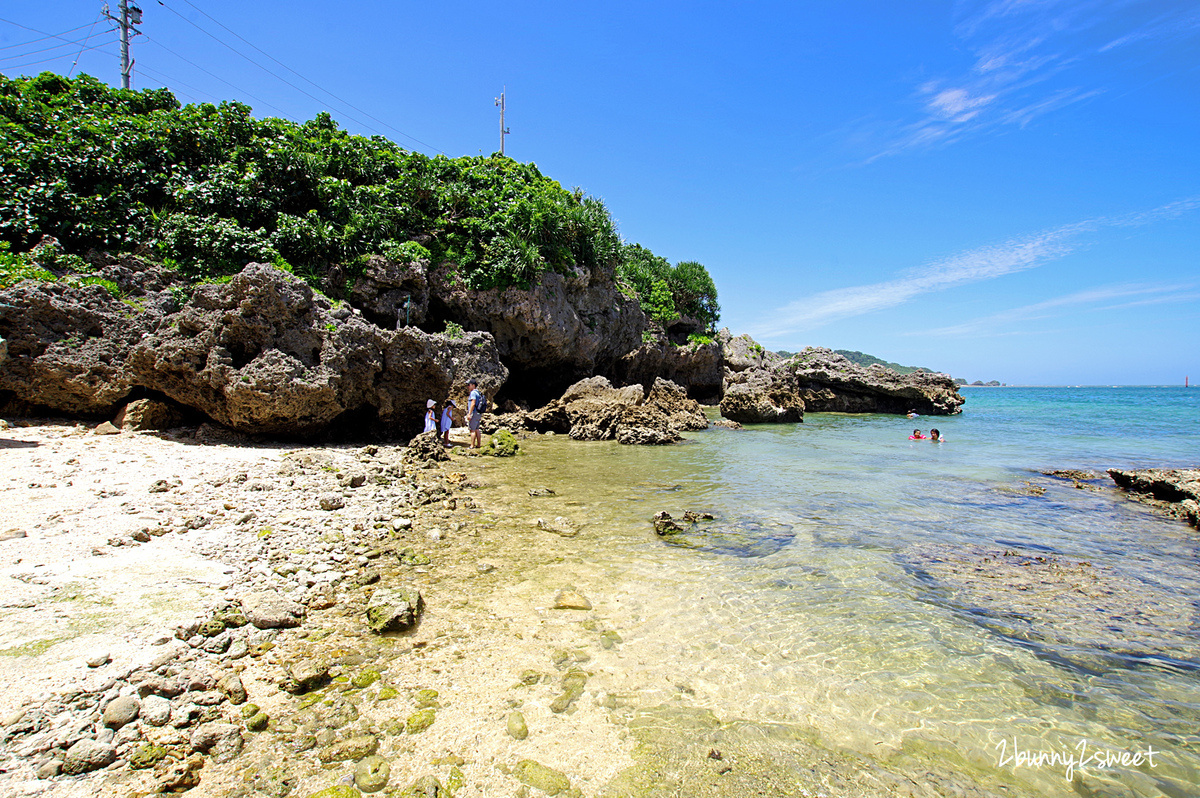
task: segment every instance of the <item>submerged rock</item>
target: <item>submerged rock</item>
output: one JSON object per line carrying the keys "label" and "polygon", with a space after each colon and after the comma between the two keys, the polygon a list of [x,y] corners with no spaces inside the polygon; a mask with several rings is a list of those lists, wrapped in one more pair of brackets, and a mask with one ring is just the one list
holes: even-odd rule
{"label": "submerged rock", "polygon": [[364,792],[369,793],[377,792],[387,786],[390,776],[390,763],[381,756],[372,755],[364,758],[356,765],[354,773],[355,785]]}
{"label": "submerged rock", "polygon": [[531,759],[520,760],[513,769],[513,774],[521,783],[540,790],[551,796],[555,796],[569,789],[571,785],[569,778],[563,773]]}
{"label": "submerged rock", "polygon": [[555,609],[581,610],[592,610],[592,605],[589,599],[573,587],[566,587],[559,591],[555,599],[554,606]]}
{"label": "submerged rock", "polygon": [[378,748],[379,740],[373,735],[360,735],[335,744],[326,748],[319,752],[318,757],[321,761],[327,763],[343,761],[358,761],[374,754]]}
{"label": "submerged rock", "polygon": [[402,587],[400,588],[382,588],[375,591],[370,599],[366,612],[366,621],[371,630],[377,633],[405,631],[412,628],[419,622],[424,609],[424,601],[420,592],[412,588]]}
{"label": "submerged rock", "polygon": [[509,713],[506,723],[507,733],[514,739],[519,741],[527,739],[529,733],[526,721],[524,715],[520,712],[514,711]]}
{"label": "submerged rock", "polygon": [[1200,469],[1155,469],[1133,470],[1109,469],[1108,474],[1118,486],[1129,493],[1132,497],[1151,505],[1173,517],[1185,520],[1193,526],[1200,527]]}
{"label": "submerged rock", "polygon": [[326,684],[330,680],[329,671],[332,664],[322,656],[307,656],[287,666],[287,676],[281,684],[282,688],[294,694],[301,694],[318,688]]}
{"label": "submerged rock", "polygon": [[426,730],[433,724],[436,719],[436,710],[430,707],[418,711],[409,716],[406,721],[405,726],[406,733],[410,735],[420,734]]}
{"label": "submerged rock", "polygon": [[978,547],[933,545],[914,547],[903,554],[903,560],[918,578],[936,588],[939,601],[947,601],[972,621],[1006,638],[1016,639],[1091,671],[1112,667],[1103,660],[1111,656],[1127,667],[1129,660],[1166,660],[1199,665],[1191,624],[1192,607],[1134,577],[1113,568],[1043,552]]}
{"label": "submerged rock", "polygon": [[480,454],[499,457],[507,457],[514,456],[519,451],[519,445],[516,438],[510,430],[502,428],[493,432],[488,442],[483,446]]}

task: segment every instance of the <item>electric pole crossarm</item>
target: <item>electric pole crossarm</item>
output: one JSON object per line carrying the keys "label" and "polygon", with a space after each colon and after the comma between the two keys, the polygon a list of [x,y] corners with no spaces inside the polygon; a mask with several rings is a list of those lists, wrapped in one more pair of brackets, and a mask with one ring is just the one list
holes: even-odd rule
{"label": "electric pole crossarm", "polygon": [[133,63],[129,56],[129,43],[131,36],[140,35],[140,31],[134,27],[142,23],[142,10],[135,5],[130,5],[128,0],[120,0],[118,7],[119,16],[114,16],[106,2],[102,9],[102,15],[117,24],[120,30],[121,42],[121,64],[122,88],[129,89]]}

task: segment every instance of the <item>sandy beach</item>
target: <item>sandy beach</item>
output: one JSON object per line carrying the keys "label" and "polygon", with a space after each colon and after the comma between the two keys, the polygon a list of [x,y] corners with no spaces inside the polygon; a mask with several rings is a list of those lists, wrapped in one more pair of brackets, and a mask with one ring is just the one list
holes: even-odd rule
{"label": "sandy beach", "polygon": [[[154,791],[191,752],[195,725],[174,725],[190,694],[172,698],[172,721],[157,727],[142,717],[112,731],[100,713],[116,697],[139,694],[135,684],[149,672],[168,677],[196,673],[194,702],[205,722],[244,727],[243,709],[252,703],[266,713],[270,725],[261,732],[243,731],[243,752],[222,764],[206,757],[193,795],[310,794],[332,785],[353,783],[356,757],[329,753],[341,743],[362,740],[390,765],[389,792],[430,776],[466,795],[512,794],[533,777],[517,763],[529,759],[567,775],[572,788],[590,795],[631,764],[628,734],[605,718],[613,705],[602,676],[621,655],[601,604],[595,609],[554,609],[562,585],[533,580],[538,563],[570,555],[569,540],[477,503],[470,494],[493,477],[495,459],[460,456],[428,469],[401,463],[399,447],[324,448],[223,443],[211,428],[171,435],[94,434],[87,425],[43,423],[0,430],[5,518],[0,554],[0,673],[6,686],[0,701],[5,727],[1,792],[17,795],[135,795]],[[274,593],[306,608],[302,624],[285,629],[227,628],[219,642],[196,631],[215,611],[261,591]],[[366,628],[363,615],[369,589],[404,584],[421,591],[426,611],[415,632],[380,636]],[[51,775],[75,740],[94,737],[115,746],[118,758],[101,770],[73,777]],[[290,672],[314,661],[327,668],[328,686],[296,696],[279,688]],[[132,770],[128,758],[148,742],[170,751],[156,767]],[[561,713],[550,709],[571,670],[584,685]],[[232,673],[244,687],[246,700],[236,703],[213,686]],[[509,732],[509,714],[520,711],[529,737],[518,741]],[[409,719],[430,708],[433,722],[418,733]]]}

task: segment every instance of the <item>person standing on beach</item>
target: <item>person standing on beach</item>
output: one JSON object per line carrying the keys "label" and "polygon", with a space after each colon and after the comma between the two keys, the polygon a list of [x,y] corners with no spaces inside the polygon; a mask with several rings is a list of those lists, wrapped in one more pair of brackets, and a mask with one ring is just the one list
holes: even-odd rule
{"label": "person standing on beach", "polygon": [[452,408],[457,408],[454,400],[448,399],[445,404],[443,410],[440,423],[440,427],[443,437],[443,443],[445,447],[450,447],[449,437],[450,431],[453,425]]}
{"label": "person standing on beach", "polygon": [[436,424],[435,401],[430,398],[427,402],[427,407],[424,420],[424,426],[423,433],[432,432],[436,431]]}
{"label": "person standing on beach", "polygon": [[479,427],[481,422],[483,397],[477,388],[477,381],[473,379],[468,381],[467,386],[469,390],[467,411],[468,421],[468,427],[470,431],[470,449],[481,448],[481,435]]}

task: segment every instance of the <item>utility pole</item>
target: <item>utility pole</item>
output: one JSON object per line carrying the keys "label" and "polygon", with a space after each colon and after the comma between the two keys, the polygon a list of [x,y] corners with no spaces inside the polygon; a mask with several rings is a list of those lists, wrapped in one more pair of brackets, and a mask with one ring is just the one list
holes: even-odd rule
{"label": "utility pole", "polygon": [[131,37],[142,33],[134,27],[142,23],[142,10],[135,5],[130,5],[128,0],[120,0],[118,7],[120,17],[110,14],[110,9],[107,3],[103,4],[102,15],[119,25],[121,36],[121,64],[122,88],[129,89],[133,64],[129,56],[129,42]]}
{"label": "utility pole", "polygon": [[505,139],[506,135],[510,134],[510,130],[505,126],[505,86],[500,96],[496,98],[494,104],[500,108],[500,153],[503,157],[505,153]]}

